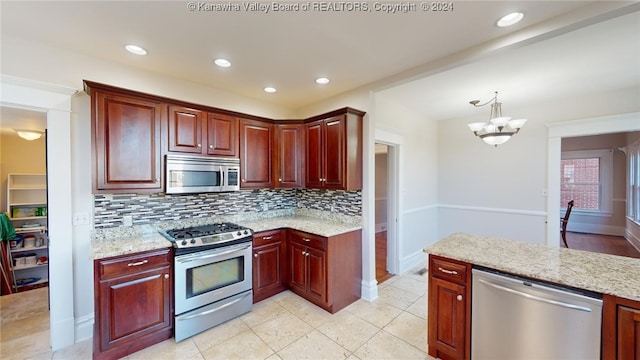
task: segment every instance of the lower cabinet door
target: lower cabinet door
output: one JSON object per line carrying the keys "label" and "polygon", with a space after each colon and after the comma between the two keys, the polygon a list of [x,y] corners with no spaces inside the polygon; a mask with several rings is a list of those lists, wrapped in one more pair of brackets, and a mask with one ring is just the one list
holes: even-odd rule
{"label": "lower cabinet door", "polygon": [[299,244],[291,241],[289,250],[290,252],[290,280],[289,284],[291,288],[299,294],[303,294],[306,290],[307,277],[306,272],[306,255],[305,246]]}
{"label": "lower cabinet door", "polygon": [[617,341],[618,345],[618,360],[627,360],[640,359],[640,309],[636,309],[624,306],[618,306],[618,337]]}
{"label": "lower cabinet door", "polygon": [[326,252],[310,248],[306,248],[308,265],[308,282],[307,293],[310,298],[323,303],[327,302],[326,296],[327,292],[326,265],[326,258],[325,253]]}
{"label": "lower cabinet door", "polygon": [[171,284],[170,267],[166,267],[132,275],[103,281],[100,282],[101,318],[102,349],[105,350],[125,342],[133,341],[137,338],[172,326],[171,301]]}
{"label": "lower cabinet door", "polygon": [[282,245],[281,241],[254,248],[253,276],[254,302],[257,302],[269,296],[273,295],[273,292],[279,292],[284,286],[284,282],[282,276],[283,273],[281,264],[283,260]]}
{"label": "lower cabinet door", "polygon": [[443,355],[455,359],[463,359],[465,351],[465,327],[466,321],[465,317],[466,299],[464,295],[466,290],[465,286],[433,277],[429,279],[429,323],[428,340],[429,346],[437,349],[437,353],[440,358]]}

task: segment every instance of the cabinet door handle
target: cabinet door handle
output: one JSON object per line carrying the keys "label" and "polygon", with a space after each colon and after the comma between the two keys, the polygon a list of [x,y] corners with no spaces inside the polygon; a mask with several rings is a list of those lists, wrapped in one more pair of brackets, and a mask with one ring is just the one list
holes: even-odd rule
{"label": "cabinet door handle", "polygon": [[457,275],[458,273],[457,271],[444,269],[441,267],[439,267],[438,270],[444,273],[452,275]]}
{"label": "cabinet door handle", "polygon": [[131,267],[143,265],[149,262],[148,261],[148,260],[145,259],[145,260],[137,262],[131,263],[130,263],[126,266]]}
{"label": "cabinet door handle", "polygon": [[209,145],[209,148],[212,149],[213,149],[213,145]]}
{"label": "cabinet door handle", "polygon": [[165,279],[169,279],[169,274],[165,274],[164,277]]}
{"label": "cabinet door handle", "polygon": [[197,144],[197,147],[200,148],[203,146],[201,144]]}
{"label": "cabinet door handle", "polygon": [[462,301],[463,298],[462,295],[457,295],[456,299],[459,301]]}
{"label": "cabinet door handle", "polygon": [[311,240],[307,238],[302,238],[302,240],[306,242],[310,242]]}
{"label": "cabinet door handle", "polygon": [[277,180],[280,182],[282,182],[282,179],[280,178]]}
{"label": "cabinet door handle", "polygon": [[273,238],[273,236],[264,236],[263,239],[265,240],[269,240]]}
{"label": "cabinet door handle", "polygon": [[257,252],[256,254],[255,252],[254,257],[257,258],[258,256]]}

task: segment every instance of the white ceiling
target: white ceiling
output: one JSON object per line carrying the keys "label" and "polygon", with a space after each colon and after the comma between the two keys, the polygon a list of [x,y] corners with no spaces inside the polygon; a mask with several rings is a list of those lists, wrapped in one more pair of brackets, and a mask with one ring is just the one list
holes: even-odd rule
{"label": "white ceiling", "polygon": [[[373,2],[368,2],[369,12],[345,11],[301,11],[264,13],[248,11],[188,11],[188,1],[103,1],[61,2],[1,1],[1,34],[25,39],[211,86],[249,97],[260,99],[294,110],[367,84],[396,101],[436,119],[470,115],[474,110],[467,102],[473,99],[488,100],[497,89],[505,107],[538,102],[567,95],[640,86],[640,3],[630,1],[455,1],[453,11],[443,12],[421,11],[416,1],[416,11],[392,14],[375,11]],[[494,23],[499,17],[514,10],[525,12],[525,19],[512,28],[497,28]],[[127,53],[122,46],[132,42],[145,47],[149,54],[141,58]],[[216,68],[211,61],[217,57],[227,57],[234,65],[227,69]],[[326,75],[332,82],[325,86],[315,85],[313,78]],[[262,88],[269,85],[279,89],[275,94],[263,93]],[[226,4],[230,2],[210,1],[194,4]],[[246,2],[231,2],[243,7]]]}

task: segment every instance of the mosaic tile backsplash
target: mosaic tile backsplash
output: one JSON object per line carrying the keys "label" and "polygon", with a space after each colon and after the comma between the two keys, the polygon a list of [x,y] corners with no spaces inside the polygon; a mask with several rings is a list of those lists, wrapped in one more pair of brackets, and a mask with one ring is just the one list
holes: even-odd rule
{"label": "mosaic tile backsplash", "polygon": [[109,228],[123,226],[123,216],[131,216],[135,225],[148,224],[167,221],[202,218],[214,216],[229,215],[292,209],[305,209],[325,211],[348,216],[361,216],[362,210],[362,200],[361,191],[344,191],[305,189],[262,189],[258,190],[245,190],[236,192],[177,195],[157,194],[128,194],[94,195],[94,228]]}

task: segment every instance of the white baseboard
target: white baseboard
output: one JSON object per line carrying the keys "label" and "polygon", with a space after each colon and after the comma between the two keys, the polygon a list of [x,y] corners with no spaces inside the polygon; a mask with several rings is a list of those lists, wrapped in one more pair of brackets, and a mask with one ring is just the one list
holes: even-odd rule
{"label": "white baseboard", "polygon": [[377,233],[388,230],[387,229],[387,223],[382,223],[378,224],[375,224],[375,232]]}
{"label": "white baseboard", "polygon": [[361,298],[370,302],[378,298],[378,290],[377,281],[373,280],[374,281],[370,281],[362,280],[361,285]]}
{"label": "white baseboard", "polygon": [[581,223],[572,223],[570,221],[567,227],[567,231],[573,232],[586,233],[617,236],[626,236],[626,230],[624,226],[618,226],[604,225]]}
{"label": "white baseboard", "polygon": [[625,236],[625,237],[630,244],[638,251],[640,252],[640,238],[634,235],[632,231],[627,230]]}
{"label": "white baseboard", "polygon": [[76,343],[80,342],[84,340],[91,339],[93,336],[94,318],[94,314],[91,314],[75,319],[75,341]]}
{"label": "white baseboard", "polygon": [[399,269],[399,274],[401,275],[421,265],[426,266],[428,258],[427,254],[422,251],[423,250],[419,250],[401,259]]}

